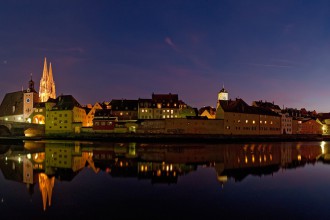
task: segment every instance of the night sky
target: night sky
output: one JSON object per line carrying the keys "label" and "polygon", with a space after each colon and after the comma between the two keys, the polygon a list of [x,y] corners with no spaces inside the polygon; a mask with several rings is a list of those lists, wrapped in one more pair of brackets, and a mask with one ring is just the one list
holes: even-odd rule
{"label": "night sky", "polygon": [[281,107],[304,108],[321,112],[330,112],[330,1],[250,0],[214,0],[161,1],[155,0],[118,1],[77,0],[49,1],[29,0],[0,0],[0,99],[7,93],[21,90],[22,86],[26,88],[31,72],[38,91],[45,56],[52,65],[57,94],[71,94],[82,104],[124,99],[151,98],[151,93],[178,93],[180,99],[193,107],[216,106],[217,94],[224,84],[231,99],[241,98],[251,105],[252,101],[259,100],[273,102]]}

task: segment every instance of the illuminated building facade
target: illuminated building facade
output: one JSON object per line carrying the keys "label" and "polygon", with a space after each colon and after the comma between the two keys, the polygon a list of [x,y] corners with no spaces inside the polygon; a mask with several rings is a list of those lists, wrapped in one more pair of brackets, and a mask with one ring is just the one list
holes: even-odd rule
{"label": "illuminated building facade", "polygon": [[93,127],[93,121],[95,114],[96,111],[102,109],[102,106],[97,102],[93,105],[95,106],[88,105],[85,107],[84,108],[86,112],[86,116],[84,120],[83,125],[89,127]]}
{"label": "illuminated building facade", "polygon": [[301,134],[321,134],[323,133],[322,128],[323,130],[323,125],[318,119],[314,120],[315,119],[308,119],[310,120],[303,121],[301,127]]}
{"label": "illuminated building facade", "polygon": [[293,120],[292,117],[287,113],[281,113],[281,133],[284,134],[292,134],[293,132],[293,122],[292,124]]}
{"label": "illuminated building facade", "polygon": [[151,99],[138,99],[138,119],[159,119],[180,118],[184,118],[188,116],[196,116],[197,114],[196,112],[197,110],[188,106],[188,105],[178,98],[178,94],[153,94]]}
{"label": "illuminated building facade", "polygon": [[110,109],[99,109],[101,110],[96,110],[94,117],[93,124],[93,130],[98,131],[114,131],[116,125],[118,121],[118,118],[113,116]]}
{"label": "illuminated building facade", "polygon": [[45,132],[46,134],[59,133],[80,133],[80,131],[86,116],[86,112],[84,108],[80,105],[74,97],[70,95],[61,95],[53,102],[46,103],[46,121]]}
{"label": "illuminated building facade", "polygon": [[47,62],[45,57],[44,64],[44,65],[42,77],[40,81],[39,96],[41,102],[45,102],[50,98],[56,99],[55,83],[53,79],[53,76],[51,62],[49,65],[49,71],[47,68]]}
{"label": "illuminated building facade", "polygon": [[111,110],[112,114],[114,117],[118,117],[118,120],[137,120],[138,118],[138,101],[136,100],[128,100],[124,99],[116,100],[118,99],[114,99],[110,102],[109,107]]}
{"label": "illuminated building facade", "polygon": [[32,79],[32,74],[30,79],[28,88],[25,90],[9,93],[6,94],[0,106],[0,120],[10,121],[17,122],[27,122],[30,115],[34,110],[35,105],[37,104],[39,100],[38,93],[35,91],[34,86],[34,82]]}
{"label": "illuminated building facade", "polygon": [[199,115],[201,116],[205,116],[209,119],[215,119],[216,111],[216,109],[210,106],[208,106],[201,108],[199,111]]}
{"label": "illuminated building facade", "polygon": [[281,134],[281,116],[275,112],[265,108],[259,107],[250,106],[241,99],[231,100],[226,100],[220,99],[222,97],[223,89],[219,93],[218,97],[216,115],[216,119],[224,119],[224,135],[272,135]]}

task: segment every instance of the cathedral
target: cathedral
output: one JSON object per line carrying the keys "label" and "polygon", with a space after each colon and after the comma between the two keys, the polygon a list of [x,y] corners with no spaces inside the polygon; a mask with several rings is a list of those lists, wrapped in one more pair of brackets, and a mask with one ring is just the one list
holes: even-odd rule
{"label": "cathedral", "polygon": [[56,99],[55,83],[53,79],[53,76],[51,62],[49,65],[49,71],[47,68],[47,62],[45,57],[44,64],[44,65],[42,77],[40,81],[39,96],[40,102],[48,102],[46,101],[50,98]]}

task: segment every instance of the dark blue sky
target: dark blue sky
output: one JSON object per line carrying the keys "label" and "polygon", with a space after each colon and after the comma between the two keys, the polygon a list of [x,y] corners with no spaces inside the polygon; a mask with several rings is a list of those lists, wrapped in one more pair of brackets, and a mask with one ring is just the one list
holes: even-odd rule
{"label": "dark blue sky", "polygon": [[207,105],[215,106],[218,92],[224,83],[231,99],[240,97],[249,104],[255,100],[273,101],[281,107],[305,108],[322,112],[330,112],[330,73],[330,1],[253,0],[177,1],[160,1],[156,0],[144,1],[109,1],[86,1],[82,0],[44,1],[33,0],[29,1],[0,0],[0,95],[26,88],[31,72],[38,91],[45,56],[52,64],[57,94],[71,94],[82,104],[106,101],[124,98],[129,99],[150,98],[152,93],[178,93],[180,99],[194,107],[201,107]]}

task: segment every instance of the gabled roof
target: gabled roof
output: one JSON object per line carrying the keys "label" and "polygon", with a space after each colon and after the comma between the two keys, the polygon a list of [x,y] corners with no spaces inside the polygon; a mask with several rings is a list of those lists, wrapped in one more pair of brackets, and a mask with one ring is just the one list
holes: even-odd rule
{"label": "gabled roof", "polygon": [[264,103],[261,99],[261,101],[255,101],[253,102],[256,108],[257,107],[261,107],[273,110],[281,110],[279,106],[274,104],[275,103],[267,102],[265,101]]}
{"label": "gabled roof", "polygon": [[211,115],[214,115],[216,111],[216,108],[209,106],[205,106],[201,108],[200,108],[198,112],[200,116],[206,109]]}
{"label": "gabled roof", "polygon": [[71,110],[75,107],[77,107],[82,108],[82,107],[75,98],[71,95],[62,95],[56,98],[56,104],[57,105],[53,106],[52,110]]}
{"label": "gabled roof", "polygon": [[[17,92],[7,93],[4,98],[0,106],[0,116],[18,115],[23,114],[23,91],[19,91]],[[16,107],[13,107],[14,106]]]}
{"label": "gabled roof", "polygon": [[225,112],[233,112],[250,114],[269,115],[275,116],[279,116],[280,115],[276,113],[268,109],[267,109],[260,107],[256,107],[250,106],[241,99],[237,99],[235,100],[222,100],[221,99],[220,104],[222,108]]}
{"label": "gabled roof", "polygon": [[113,99],[110,103],[112,111],[137,111],[138,109],[138,100],[128,100],[124,99],[118,100]]}
{"label": "gabled roof", "polygon": [[168,93],[170,94],[152,94],[152,100],[155,102],[178,102],[178,94],[174,94]]}

